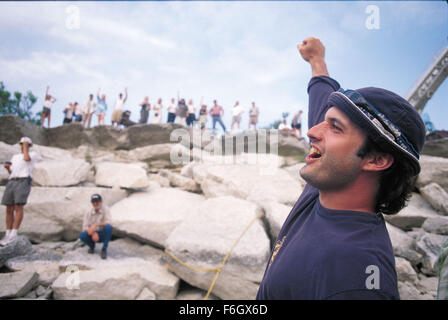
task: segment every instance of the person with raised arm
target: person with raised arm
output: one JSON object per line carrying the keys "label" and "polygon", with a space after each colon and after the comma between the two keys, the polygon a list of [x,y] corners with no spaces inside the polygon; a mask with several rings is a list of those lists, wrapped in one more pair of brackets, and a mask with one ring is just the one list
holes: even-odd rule
{"label": "person with raised arm", "polygon": [[343,90],[337,81],[329,76],[325,60],[325,48],[318,38],[308,37],[298,47],[300,56],[311,65],[312,77],[308,85],[309,102],[308,119],[310,150],[306,158],[306,165],[300,169],[300,175],[307,183],[302,193],[284,223],[277,237],[257,294],[257,299],[300,299],[304,300],[379,299],[399,299],[394,253],[383,215],[396,214],[405,206],[413,188],[414,177],[420,172],[419,158],[425,139],[425,125],[417,111],[403,98],[388,90],[374,87],[370,87],[353,90]]}
{"label": "person with raised arm", "polygon": [[52,105],[56,102],[56,98],[55,98],[49,94],[49,86],[47,86],[46,89],[44,105],[43,107],[41,120],[41,124],[42,128],[44,125],[44,121],[46,118],[48,122],[47,127],[50,128],[51,110]]}
{"label": "person with raised arm", "polygon": [[105,123],[105,115],[107,110],[106,95],[104,94],[102,94],[100,98],[100,89],[99,87],[97,94],[97,98],[96,111],[98,119],[98,125],[104,125]]}
{"label": "person with raised arm", "polygon": [[124,95],[120,92],[118,98],[115,103],[114,111],[113,111],[112,116],[111,123],[112,121],[112,126],[117,126],[118,128],[122,117],[123,108],[128,96],[127,93],[127,87],[123,90],[125,91],[125,95]]}

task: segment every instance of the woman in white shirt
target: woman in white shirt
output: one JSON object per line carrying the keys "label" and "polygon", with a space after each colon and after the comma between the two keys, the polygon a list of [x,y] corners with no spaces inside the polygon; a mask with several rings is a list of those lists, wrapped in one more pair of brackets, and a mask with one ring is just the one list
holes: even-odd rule
{"label": "woman in white shirt", "polygon": [[154,115],[152,121],[152,123],[161,123],[162,115],[162,111],[163,107],[162,104],[162,100],[160,97],[157,102],[158,103],[153,106]]}
{"label": "woman in white shirt", "polygon": [[43,128],[45,119],[46,117],[48,119],[48,123],[47,127],[50,128],[51,109],[52,105],[56,100],[57,99],[53,97],[48,93],[49,89],[49,86],[47,86],[46,90],[44,106],[43,107],[41,121],[41,125]]}
{"label": "woman in white shirt", "polygon": [[232,109],[232,118],[231,131],[233,130],[234,124],[237,124],[238,126],[238,130],[240,130],[240,126],[241,118],[242,113],[244,112],[242,108],[239,104],[239,100],[238,102],[237,100],[233,108]]}

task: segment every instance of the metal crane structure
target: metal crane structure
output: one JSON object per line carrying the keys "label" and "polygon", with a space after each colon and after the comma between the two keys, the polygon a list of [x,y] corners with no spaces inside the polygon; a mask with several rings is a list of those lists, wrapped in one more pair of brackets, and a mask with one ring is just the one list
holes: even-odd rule
{"label": "metal crane structure", "polygon": [[434,62],[420,80],[416,84],[410,92],[406,98],[410,104],[414,106],[419,113],[421,114],[426,104],[433,95],[438,88],[443,82],[448,75],[448,44],[443,50],[441,54]]}

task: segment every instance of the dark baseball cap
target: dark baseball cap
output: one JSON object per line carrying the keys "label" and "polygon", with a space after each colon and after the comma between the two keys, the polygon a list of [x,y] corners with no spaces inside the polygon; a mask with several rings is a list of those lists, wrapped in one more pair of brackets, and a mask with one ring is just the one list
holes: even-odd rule
{"label": "dark baseball cap", "polygon": [[396,94],[385,89],[370,87],[353,90],[346,90],[340,89],[329,95],[327,107],[335,106],[342,111],[356,124],[376,143],[386,151],[393,152],[397,152],[406,158],[412,166],[414,174],[418,174],[421,168],[419,163],[420,153],[424,145],[426,134],[425,124],[417,111],[408,101]]}
{"label": "dark baseball cap", "polygon": [[91,197],[91,202],[97,202],[102,201],[102,197],[98,194],[93,194]]}

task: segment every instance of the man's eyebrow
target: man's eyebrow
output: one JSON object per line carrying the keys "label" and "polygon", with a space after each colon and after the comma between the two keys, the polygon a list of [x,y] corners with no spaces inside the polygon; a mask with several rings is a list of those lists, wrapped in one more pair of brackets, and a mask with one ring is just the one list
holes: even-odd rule
{"label": "man's eyebrow", "polygon": [[334,122],[341,126],[343,130],[344,129],[346,128],[346,127],[342,121],[340,119],[332,117],[328,117],[327,120],[327,121]]}

